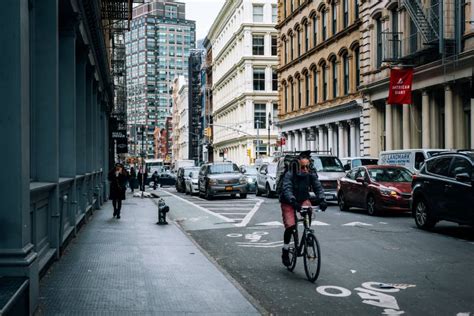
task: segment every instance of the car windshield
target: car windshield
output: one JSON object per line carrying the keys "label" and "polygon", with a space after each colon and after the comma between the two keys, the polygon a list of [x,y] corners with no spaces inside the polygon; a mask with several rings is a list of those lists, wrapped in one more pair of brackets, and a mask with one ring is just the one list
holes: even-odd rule
{"label": "car windshield", "polygon": [[210,174],[233,173],[237,173],[240,172],[238,168],[235,164],[217,164],[215,165],[211,165],[210,168]]}
{"label": "car windshield", "polygon": [[312,157],[313,161],[315,167],[317,172],[344,172],[344,169],[342,164],[338,158],[336,157],[324,157],[318,156],[316,157]]}
{"label": "car windshield", "polygon": [[378,159],[361,159],[360,162],[361,160],[361,164],[362,166],[371,165],[377,165],[378,163]]}
{"label": "car windshield", "polygon": [[429,151],[428,150],[427,155],[429,158],[434,156],[440,153],[445,152],[443,151]]}
{"label": "car windshield", "polygon": [[367,170],[371,179],[376,182],[412,182],[412,175],[407,169],[401,168],[375,168]]}
{"label": "car windshield", "polygon": [[187,168],[184,170],[184,174],[186,177],[190,177],[191,172],[193,174],[192,178],[198,178],[199,168]]}
{"label": "car windshield", "polygon": [[268,173],[271,174],[276,174],[277,165],[275,164],[269,164],[268,167]]}
{"label": "car windshield", "polygon": [[257,175],[257,171],[256,167],[252,166],[247,166],[243,167],[245,168],[245,174],[248,175]]}

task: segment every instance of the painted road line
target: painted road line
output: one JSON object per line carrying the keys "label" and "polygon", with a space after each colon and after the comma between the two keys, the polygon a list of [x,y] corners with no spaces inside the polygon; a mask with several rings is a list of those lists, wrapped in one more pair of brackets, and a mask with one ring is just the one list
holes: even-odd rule
{"label": "painted road line", "polygon": [[275,221],[271,221],[273,222],[269,222],[254,224],[257,226],[284,226],[281,222]]}
{"label": "painted road line", "polygon": [[227,222],[232,223],[235,221],[233,220],[221,215],[211,211],[205,208],[200,206],[180,197],[175,194],[168,191],[167,193],[193,206],[205,212],[221,219]]}
{"label": "painted road line", "polygon": [[260,206],[264,201],[265,200],[259,199],[258,198],[258,202],[242,221],[241,223],[235,224],[233,224],[237,227],[244,227],[249,223],[251,219],[258,210]]}
{"label": "painted road line", "polygon": [[221,213],[217,213],[219,214],[234,215],[245,215],[248,213],[233,213],[219,212]]}
{"label": "painted road line", "polygon": [[344,224],[341,226],[372,226],[374,225],[366,223],[360,222],[351,222],[349,223]]}

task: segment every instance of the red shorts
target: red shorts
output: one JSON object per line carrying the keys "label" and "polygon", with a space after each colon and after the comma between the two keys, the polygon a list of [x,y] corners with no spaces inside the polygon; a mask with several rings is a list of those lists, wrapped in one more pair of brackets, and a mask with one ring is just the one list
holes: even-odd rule
{"label": "red shorts", "polygon": [[[290,204],[282,203],[281,202],[282,217],[285,228],[288,228],[295,225],[296,224],[295,213],[293,208]],[[301,203],[302,206],[310,206],[312,205],[310,201],[311,200],[306,200]]]}

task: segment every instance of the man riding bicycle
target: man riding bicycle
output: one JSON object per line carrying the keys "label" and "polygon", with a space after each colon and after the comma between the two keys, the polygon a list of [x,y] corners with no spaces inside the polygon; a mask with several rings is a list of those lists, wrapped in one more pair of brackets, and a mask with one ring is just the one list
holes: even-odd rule
{"label": "man riding bicycle", "polygon": [[284,237],[284,243],[282,251],[282,261],[285,266],[290,266],[289,253],[289,244],[291,239],[292,233],[296,226],[296,211],[300,211],[302,206],[311,206],[310,195],[309,191],[311,188],[316,196],[316,202],[323,212],[327,209],[327,204],[324,198],[324,191],[317,174],[316,170],[310,170],[310,158],[309,153],[301,153],[296,161],[290,165],[289,169],[285,174],[282,180],[282,190],[279,198],[281,203],[282,216],[285,228]]}

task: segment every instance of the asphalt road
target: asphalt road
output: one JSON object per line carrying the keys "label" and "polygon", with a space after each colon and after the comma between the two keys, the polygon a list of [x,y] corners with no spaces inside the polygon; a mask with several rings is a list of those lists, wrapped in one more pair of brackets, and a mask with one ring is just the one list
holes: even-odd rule
{"label": "asphalt road", "polygon": [[312,223],[322,249],[322,264],[320,276],[314,284],[306,280],[302,258],[299,258],[294,272],[289,272],[280,262],[283,229],[278,200],[250,195],[248,199],[219,198],[209,201],[180,194],[171,188],[161,192],[171,207],[170,217],[178,221],[197,243],[255,299],[270,313],[279,314],[382,315],[474,315],[474,229],[445,222],[440,222],[432,232],[418,230],[409,214],[371,217],[360,211],[341,212],[338,207],[332,206],[324,213],[318,213]]}

